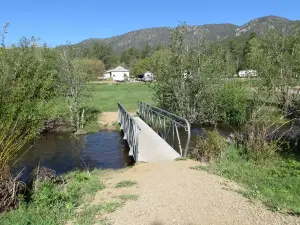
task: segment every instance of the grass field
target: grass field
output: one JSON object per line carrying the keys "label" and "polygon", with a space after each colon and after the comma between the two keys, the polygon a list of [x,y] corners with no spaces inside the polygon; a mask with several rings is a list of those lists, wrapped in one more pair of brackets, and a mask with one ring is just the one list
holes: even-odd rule
{"label": "grass field", "polygon": [[88,104],[89,107],[95,108],[103,112],[112,112],[117,111],[117,102],[120,102],[127,111],[133,111],[137,109],[137,101],[141,101],[145,102],[150,103],[152,102],[150,94],[150,88],[148,84],[142,83],[122,83],[120,84],[92,84],[91,90],[90,94],[91,94]]}

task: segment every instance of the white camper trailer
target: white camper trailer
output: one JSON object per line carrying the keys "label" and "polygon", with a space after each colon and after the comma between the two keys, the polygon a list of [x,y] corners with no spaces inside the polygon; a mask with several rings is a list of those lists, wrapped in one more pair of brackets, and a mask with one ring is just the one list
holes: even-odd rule
{"label": "white camper trailer", "polygon": [[240,78],[253,77],[257,77],[257,71],[255,70],[242,70],[244,71],[239,71],[238,75]]}
{"label": "white camper trailer", "polygon": [[139,75],[138,74],[138,78],[140,81],[149,82],[150,82],[154,80],[154,75],[150,72],[148,71],[143,74]]}

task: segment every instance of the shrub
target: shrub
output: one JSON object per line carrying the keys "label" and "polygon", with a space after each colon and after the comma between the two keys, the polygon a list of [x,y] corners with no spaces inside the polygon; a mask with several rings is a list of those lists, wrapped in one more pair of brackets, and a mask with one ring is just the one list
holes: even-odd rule
{"label": "shrub", "polygon": [[276,142],[272,141],[268,142],[267,139],[268,134],[267,130],[269,130],[265,127],[260,127],[260,125],[256,124],[251,124],[246,127],[246,131],[242,136],[241,135],[242,141],[238,143],[242,143],[243,144],[239,147],[242,147],[246,155],[250,158],[254,160],[263,160],[271,157],[275,155],[275,154],[278,150],[278,146]]}
{"label": "shrub", "polygon": [[227,149],[227,145],[226,141],[216,130],[212,131],[209,131],[205,130],[204,132],[204,136],[200,136],[200,135],[196,138],[195,145],[191,150],[189,154],[190,157],[197,160],[201,161],[205,161],[207,162],[211,161],[211,160],[221,156],[223,152]]}
{"label": "shrub", "polygon": [[278,144],[277,146],[278,138],[276,141],[276,132],[282,123],[284,124],[288,122],[283,120],[282,114],[277,110],[271,107],[261,106],[252,113],[251,119],[246,123],[245,128],[243,133],[238,135],[236,140],[238,147],[243,149],[245,154],[250,158],[254,160],[264,160],[268,158],[273,157],[279,149]]}
{"label": "shrub", "polygon": [[232,81],[219,89],[217,95],[218,109],[220,116],[219,120],[226,123],[239,125],[244,123],[247,119],[247,110],[248,106],[247,102],[246,93],[245,91],[246,87],[242,84],[239,82],[234,82]]}

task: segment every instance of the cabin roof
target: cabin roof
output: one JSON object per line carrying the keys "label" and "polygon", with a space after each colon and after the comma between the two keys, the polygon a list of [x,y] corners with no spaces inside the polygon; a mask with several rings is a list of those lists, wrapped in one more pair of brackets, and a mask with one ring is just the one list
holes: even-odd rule
{"label": "cabin roof", "polygon": [[115,72],[129,72],[129,70],[121,66],[119,66],[114,69],[106,71],[106,73]]}

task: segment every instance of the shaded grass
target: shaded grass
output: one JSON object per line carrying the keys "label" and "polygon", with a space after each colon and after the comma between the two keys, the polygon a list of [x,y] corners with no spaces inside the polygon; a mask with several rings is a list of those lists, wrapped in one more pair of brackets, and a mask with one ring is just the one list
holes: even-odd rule
{"label": "shaded grass", "polygon": [[234,147],[230,147],[227,153],[224,157],[218,159],[208,165],[208,167],[198,167],[198,169],[207,170],[235,181],[245,186],[247,189],[241,192],[246,197],[259,199],[271,209],[277,211],[295,214],[300,214],[300,162],[290,157],[282,158],[284,157],[278,156],[259,162],[250,160],[245,157]]}
{"label": "shaded grass", "polygon": [[135,181],[128,180],[124,180],[119,182],[115,185],[115,188],[119,188],[130,187],[134,186],[138,183]]}
{"label": "shaded grass", "polygon": [[136,200],[138,199],[138,195],[132,194],[124,194],[117,197],[124,201],[131,200],[137,201]]}
{"label": "shaded grass", "polygon": [[[106,220],[103,218],[101,218],[101,214],[109,213],[113,212],[118,208],[122,206],[124,202],[122,201],[116,201],[118,202],[113,202],[103,203],[99,205],[95,205],[86,207],[83,211],[78,214],[77,217],[75,224],[82,225],[90,225],[95,223],[96,222],[100,223],[101,224],[106,224]],[[99,214],[100,218],[95,218],[97,214],[98,216]]]}
{"label": "shaded grass", "polygon": [[103,171],[95,170],[89,174],[86,172],[71,172],[64,176],[65,184],[56,184],[49,182],[42,182],[38,185],[38,189],[32,196],[30,202],[27,203],[23,201],[18,209],[1,215],[0,220],[0,224],[13,225],[40,225],[59,224],[63,224],[68,220],[74,218],[77,206],[88,199],[90,199],[98,190],[102,190],[104,186],[99,179]]}

